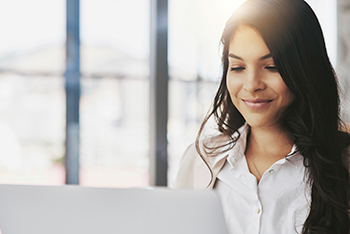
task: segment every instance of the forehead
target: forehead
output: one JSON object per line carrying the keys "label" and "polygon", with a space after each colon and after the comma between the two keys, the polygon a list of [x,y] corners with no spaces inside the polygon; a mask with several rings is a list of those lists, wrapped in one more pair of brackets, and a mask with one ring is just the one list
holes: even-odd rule
{"label": "forehead", "polygon": [[269,50],[260,34],[254,28],[247,25],[240,25],[231,37],[229,45],[229,52],[241,57],[255,57],[253,56],[260,57],[270,53],[270,50]]}

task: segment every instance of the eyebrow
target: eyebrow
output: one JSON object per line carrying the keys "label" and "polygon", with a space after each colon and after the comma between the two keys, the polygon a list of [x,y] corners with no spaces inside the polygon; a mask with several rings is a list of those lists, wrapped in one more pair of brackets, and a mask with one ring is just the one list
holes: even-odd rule
{"label": "eyebrow", "polygon": [[[244,59],[232,53],[229,53],[228,56],[229,57],[243,61],[244,61]],[[272,58],[272,54],[270,53],[268,54],[267,54],[263,56],[259,59],[260,61],[265,60],[269,58]]]}

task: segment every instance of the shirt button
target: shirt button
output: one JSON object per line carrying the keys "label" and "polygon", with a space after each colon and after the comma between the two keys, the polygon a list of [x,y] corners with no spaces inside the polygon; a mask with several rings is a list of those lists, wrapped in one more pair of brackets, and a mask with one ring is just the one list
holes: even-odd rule
{"label": "shirt button", "polygon": [[274,169],[270,169],[269,172],[271,174],[275,173],[274,172]]}
{"label": "shirt button", "polygon": [[259,209],[261,208],[257,208],[257,214],[259,214],[261,210]]}

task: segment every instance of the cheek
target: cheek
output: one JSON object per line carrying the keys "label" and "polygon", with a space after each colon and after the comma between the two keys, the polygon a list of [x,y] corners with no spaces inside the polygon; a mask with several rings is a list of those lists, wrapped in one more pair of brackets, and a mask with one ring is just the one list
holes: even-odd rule
{"label": "cheek", "polygon": [[282,99],[283,104],[284,106],[288,106],[294,101],[295,97],[295,96],[290,90],[281,78],[282,81],[277,85],[276,89],[279,95]]}
{"label": "cheek", "polygon": [[293,103],[295,99],[295,95],[289,90],[287,91],[289,91],[288,95],[287,102],[286,106],[288,107]]}
{"label": "cheek", "polygon": [[226,77],[226,81],[227,89],[231,98],[234,103],[235,101],[235,100],[240,89],[240,85],[238,81],[238,79],[234,79],[234,78],[229,76],[228,74]]}

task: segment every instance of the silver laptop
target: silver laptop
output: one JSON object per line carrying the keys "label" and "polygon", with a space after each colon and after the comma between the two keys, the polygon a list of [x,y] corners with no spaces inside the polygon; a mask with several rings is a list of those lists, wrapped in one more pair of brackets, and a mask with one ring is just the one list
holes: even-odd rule
{"label": "silver laptop", "polygon": [[128,189],[94,188],[75,186],[38,186],[16,185],[0,185],[0,228],[3,234],[227,234],[225,223],[220,203],[216,194],[212,191],[158,189]]}

